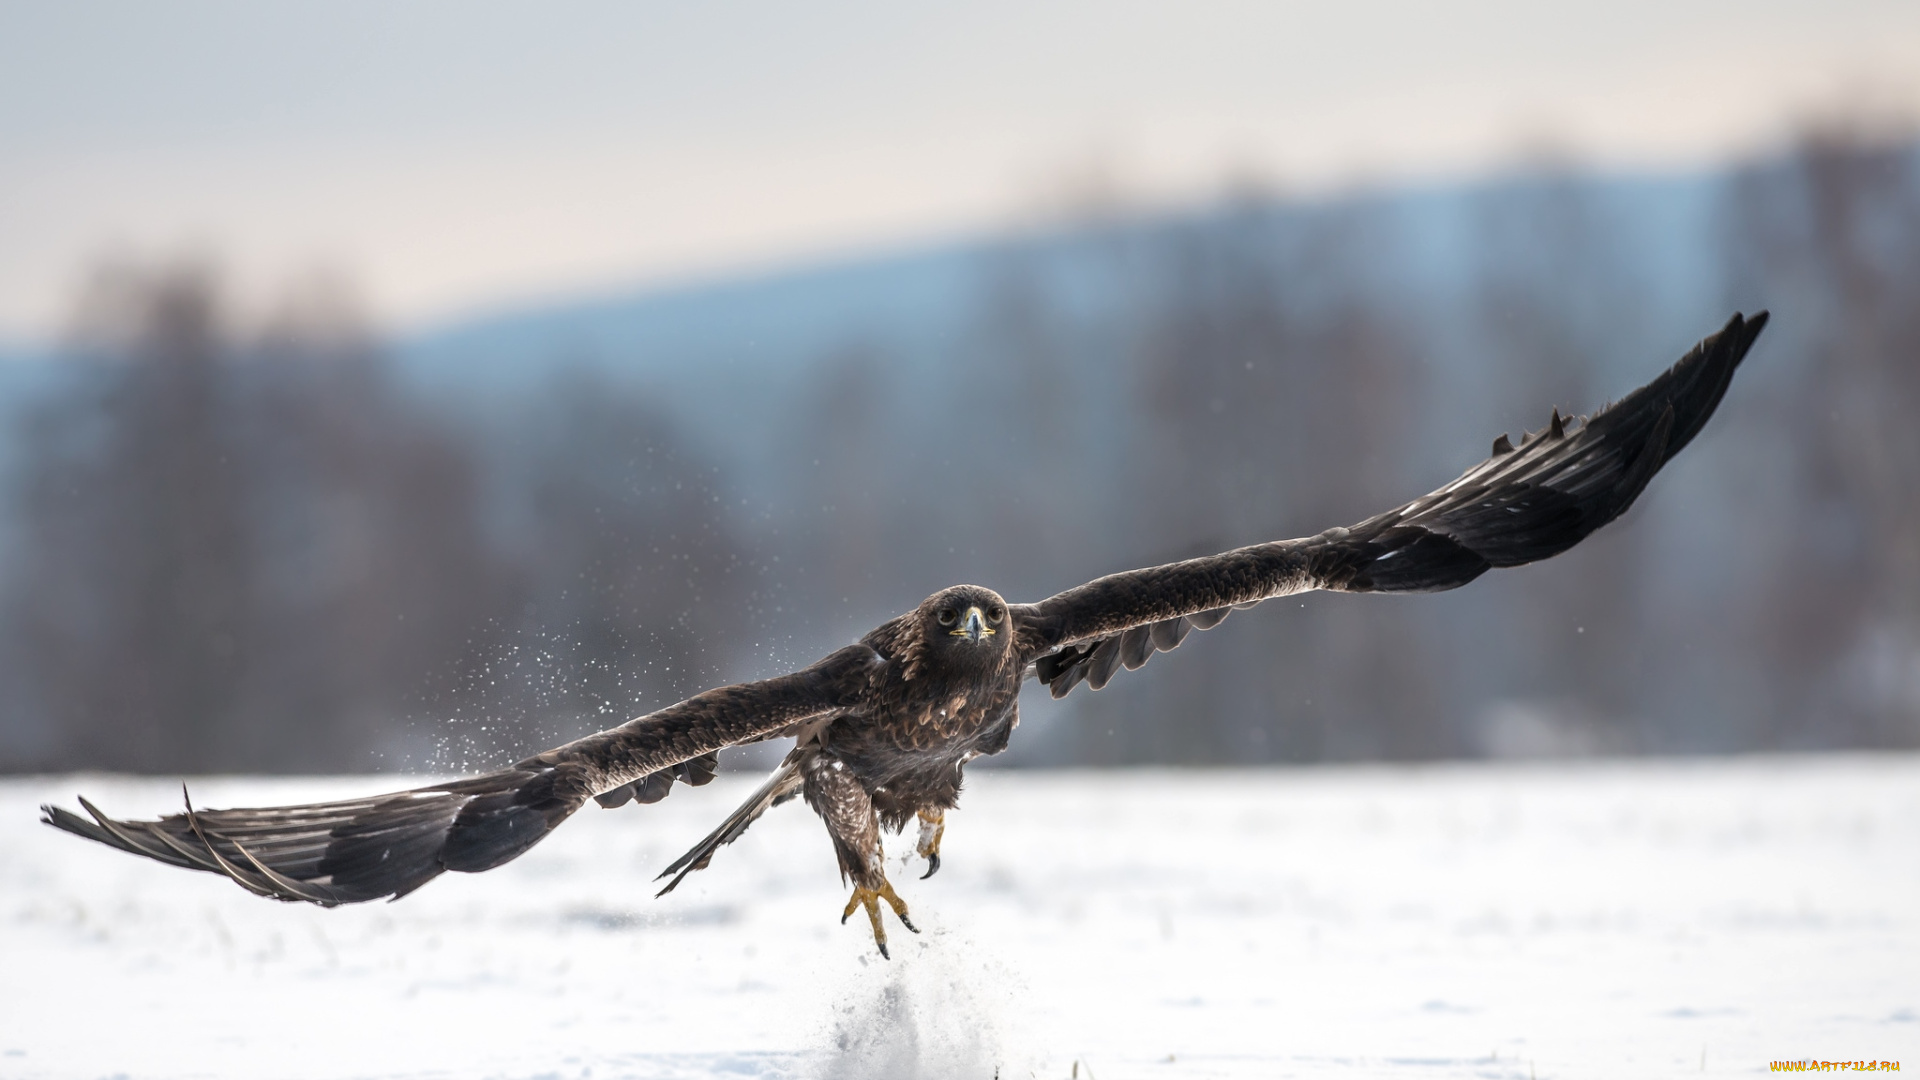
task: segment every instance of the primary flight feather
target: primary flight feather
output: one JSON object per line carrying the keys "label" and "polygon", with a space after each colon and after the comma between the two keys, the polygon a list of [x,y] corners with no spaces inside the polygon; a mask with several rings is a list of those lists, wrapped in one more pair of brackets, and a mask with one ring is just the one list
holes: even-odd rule
{"label": "primary flight feather", "polygon": [[1585,421],[1552,418],[1516,445],[1502,435],[1486,460],[1435,492],[1346,528],[1103,577],[1034,604],[1009,604],[990,589],[968,584],[945,589],[811,666],[777,678],[718,688],[483,776],[371,798],[276,808],[186,811],[151,821],[115,820],[81,798],[87,817],[47,805],[46,823],[163,863],[222,874],[258,895],[330,906],[406,895],[447,870],[477,872],[503,864],[526,851],[592,798],[607,807],[659,801],[677,781],[699,786],[712,778],[719,749],[774,737],[794,737],[795,746],[769,780],[713,832],[663,872],[669,891],[772,806],[802,796],[827,825],[843,877],[855,885],[842,920],[864,907],[881,953],[887,953],[881,901],[909,928],[908,911],[883,872],[881,831],[920,822],[917,851],[937,871],[946,810],[956,803],[966,761],[1004,750],[1018,721],[1017,698],[1025,678],[1034,677],[1060,698],[1083,682],[1093,691],[1242,607],[1314,589],[1359,592],[1437,591],[1464,585],[1490,568],[1520,565],[1557,555],[1624,512],[1652,478],[1707,423],[1768,316],[1734,317],[1665,373]]}

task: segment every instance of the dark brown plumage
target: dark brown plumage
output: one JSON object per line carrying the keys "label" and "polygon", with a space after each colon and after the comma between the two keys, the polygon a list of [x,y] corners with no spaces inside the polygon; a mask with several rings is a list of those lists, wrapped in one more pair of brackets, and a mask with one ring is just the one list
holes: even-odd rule
{"label": "dark brown plumage", "polygon": [[1098,691],[1115,675],[1262,600],[1318,589],[1358,592],[1436,591],[1462,586],[1490,568],[1521,565],[1561,553],[1626,510],[1650,480],[1707,422],[1767,319],[1734,318],[1663,375],[1580,424],[1553,413],[1546,427],[1514,445],[1504,434],[1493,443],[1493,456],[1437,491],[1350,527],[1101,578],[1034,604],[1008,604],[990,589],[968,585],[948,588],[803,671],[759,682],[723,687],[478,778],[367,799],[258,810],[188,810],[154,821],[115,821],[82,799],[88,818],[54,806],[42,808],[50,825],[162,862],[223,874],[258,895],[332,905],[405,895],[448,869],[476,873],[524,853],[592,797],[606,807],[659,801],[677,781],[699,786],[712,778],[719,749],[778,736],[797,740],[778,771],[712,833],[664,871],[667,893],[772,806],[801,795],[829,827],[843,877],[856,885],[846,915],[864,906],[883,954],[882,899],[906,922],[907,912],[882,871],[880,831],[920,820],[919,852],[936,871],[945,810],[956,804],[966,761],[1004,750],[1018,721],[1017,698],[1025,677],[1034,676],[1059,698],[1083,682]]}

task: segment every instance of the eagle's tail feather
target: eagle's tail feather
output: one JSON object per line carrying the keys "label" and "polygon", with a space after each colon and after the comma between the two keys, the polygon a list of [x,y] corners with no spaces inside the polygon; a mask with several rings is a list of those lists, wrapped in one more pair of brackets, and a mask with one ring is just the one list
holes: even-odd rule
{"label": "eagle's tail feather", "polygon": [[689,873],[705,868],[718,848],[733,842],[770,808],[793,798],[803,783],[796,754],[791,756],[739,807],[694,847],[663,870],[656,880],[673,875],[672,880],[655,895],[663,896],[674,889]]}

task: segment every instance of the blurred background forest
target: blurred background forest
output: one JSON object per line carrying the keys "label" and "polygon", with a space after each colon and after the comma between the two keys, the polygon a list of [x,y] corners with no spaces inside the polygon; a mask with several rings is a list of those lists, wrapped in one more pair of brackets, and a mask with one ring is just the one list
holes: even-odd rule
{"label": "blurred background forest", "polygon": [[1091,205],[1022,231],[701,286],[522,311],[384,338],[356,310],[351,284],[317,277],[247,305],[207,261],[103,262],[90,277],[58,349],[7,361],[0,611],[0,769],[182,771],[450,769],[511,757],[726,681],[764,676],[810,661],[949,582],[976,581],[1029,601],[1105,572],[1348,523],[1438,485],[1483,456],[1494,435],[1542,426],[1550,406],[1583,413],[1652,376],[1737,308],[1776,316],[1714,423],[1622,522],[1568,556],[1427,599],[1310,596],[1237,615],[1201,645],[1059,705],[1035,696],[1010,761],[1023,764],[1242,763],[1920,746],[1920,148],[1900,135],[1830,124],[1780,152],[1714,171],[1632,176],[1544,164],[1487,181],[1290,199],[1252,189],[1183,209],[1131,213]]}
{"label": "blurred background forest", "polygon": [[1101,574],[1350,523],[1434,488],[1559,410],[1584,414],[1652,378],[1737,310],[1775,316],[1714,421],[1619,523],[1562,557],[1423,598],[1308,595],[1237,614],[1198,644],[1062,703],[1031,694],[1006,765],[1099,766],[1717,753],[1920,746],[1920,6],[1895,0],[1378,3],[977,4],[910,10],[872,0],[694,6],[615,2],[11,4],[0,4],[0,771],[451,771],[493,765],[719,684],[791,671],[956,581],[1033,601]]}

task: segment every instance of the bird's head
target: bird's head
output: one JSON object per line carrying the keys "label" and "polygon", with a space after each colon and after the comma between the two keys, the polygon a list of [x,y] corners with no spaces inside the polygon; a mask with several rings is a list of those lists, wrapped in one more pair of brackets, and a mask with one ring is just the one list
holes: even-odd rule
{"label": "bird's head", "polygon": [[962,585],[940,591],[923,602],[918,611],[921,636],[934,651],[969,661],[996,660],[1012,647],[1012,630],[1005,601],[996,593],[980,586]]}

